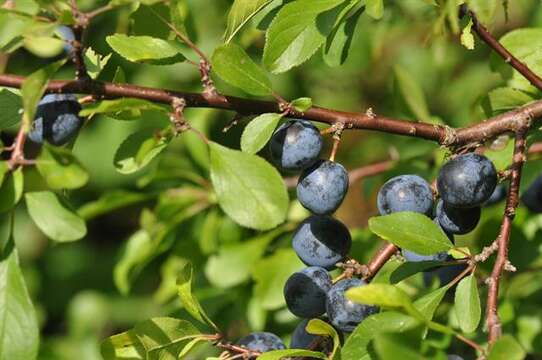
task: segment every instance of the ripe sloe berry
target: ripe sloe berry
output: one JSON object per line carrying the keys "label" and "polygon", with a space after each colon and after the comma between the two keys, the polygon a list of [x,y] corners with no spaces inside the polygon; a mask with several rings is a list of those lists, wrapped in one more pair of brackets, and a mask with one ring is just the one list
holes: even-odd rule
{"label": "ripe sloe berry", "polygon": [[304,318],[313,318],[321,315],[325,313],[325,302],[326,294],[332,286],[332,280],[325,268],[312,266],[304,269],[291,275],[287,281],[284,288],[284,295],[288,309],[296,316]]}
{"label": "ripe sloe berry", "polygon": [[276,130],[271,139],[269,147],[272,160],[278,166],[284,170],[291,171],[298,171],[310,166],[317,160],[323,145],[323,141],[319,131],[311,122],[303,120],[289,120]]}
{"label": "ripe sloe berry", "polygon": [[447,360],[464,360],[461,356],[452,354],[453,355],[447,355]]}
{"label": "ripe sloe berry", "polygon": [[73,31],[70,27],[62,25],[62,26],[57,27],[56,32],[59,36],[62,39],[66,42],[64,46],[64,51],[67,53],[71,53],[73,50],[73,45],[70,43],[75,40],[75,35]]}
{"label": "ripe sloe berry", "polygon": [[78,115],[81,107],[75,96],[70,94],[50,94],[43,97],[38,106],[35,119],[33,123],[33,129],[29,132],[28,136],[33,142],[41,144],[44,140],[53,145],[63,145],[70,141],[76,134],[84,122]]}
{"label": "ripe sloe berry", "polygon": [[473,230],[477,225],[480,219],[481,211],[480,207],[466,208],[455,208],[446,204],[441,200],[439,200],[436,207],[436,218],[444,231],[453,234],[466,234]]}
{"label": "ripe sloe berry", "polygon": [[267,332],[255,332],[246,336],[239,340],[238,345],[241,345],[252,351],[266,352],[276,350],[281,350],[286,348],[283,342],[279,337],[274,334]]}
{"label": "ripe sloe berry", "polygon": [[498,185],[497,185],[494,191],[490,197],[485,203],[484,206],[490,206],[498,203],[505,199],[507,194],[507,189],[505,185],[501,184],[500,184]]}
{"label": "ripe sloe berry", "polygon": [[292,335],[290,343],[290,349],[308,349],[309,347],[319,336],[311,334],[306,331],[306,327],[310,319],[304,319],[297,325]]}
{"label": "ripe sloe berry", "polygon": [[482,205],[486,201],[490,198],[497,184],[497,172],[492,162],[484,156],[474,153],[468,153],[457,157],[447,162],[440,170],[437,180],[437,188],[442,199],[447,205],[459,208],[470,208]]}
{"label": "ripe sloe berry", "polygon": [[293,236],[292,245],[299,258],[309,266],[319,266],[329,270],[333,268],[337,262],[342,261],[349,251],[351,246],[351,236],[346,226],[337,220],[328,216],[314,215],[308,218],[301,223]]}
{"label": "ripe sloe berry", "polygon": [[345,293],[348,289],[365,285],[366,283],[362,280],[353,278],[342,280],[333,285],[326,297],[326,308],[327,314],[332,325],[341,330],[347,332],[352,332],[360,322],[364,320],[368,316],[377,312],[378,308],[374,306],[367,305],[356,303],[346,298]]}
{"label": "ripe sloe berry", "polygon": [[344,167],[338,163],[326,160],[319,160],[312,166],[304,171],[299,180],[297,187],[297,197],[303,206],[313,213],[321,215],[330,214],[334,212],[341,204],[347,192],[349,183],[348,174]]}
{"label": "ripe sloe berry", "polygon": [[430,185],[422,178],[416,175],[401,175],[388,180],[381,188],[378,194],[377,201],[378,209],[381,215],[387,215],[395,212],[408,211],[423,213],[429,216],[431,214],[433,206],[433,194]]}
{"label": "ripe sloe berry", "polygon": [[538,213],[542,212],[542,175],[539,175],[533,182],[526,190],[521,197],[522,202],[524,203],[528,210],[534,213]]}
{"label": "ripe sloe berry", "polygon": [[440,261],[442,262],[447,260],[448,254],[445,252],[440,252],[436,254],[430,255],[420,255],[414,252],[407,250],[403,249],[405,250],[402,250],[402,254],[406,261],[411,262],[435,261]]}

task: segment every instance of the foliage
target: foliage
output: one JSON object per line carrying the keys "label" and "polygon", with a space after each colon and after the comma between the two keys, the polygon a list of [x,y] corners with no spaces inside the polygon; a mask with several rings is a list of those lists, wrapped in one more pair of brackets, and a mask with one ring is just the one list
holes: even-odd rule
{"label": "foliage", "polygon": [[[68,1],[6,1],[0,12],[0,72],[26,76],[20,90],[6,87],[0,90],[0,359],[216,359],[238,339],[252,331],[271,331],[288,340],[299,320],[287,311],[282,291],[287,277],[304,266],[290,246],[293,231],[308,215],[287,185],[295,174],[282,172],[272,164],[266,145],[277,127],[293,112],[300,114],[326,107],[452,127],[465,127],[541,99],[542,93],[477,39],[472,18],[460,16],[460,5],[468,5],[511,53],[542,77],[542,4],[535,0],[502,1],[498,0],[257,0],[83,0],[73,10]],[[459,354],[468,360],[486,351],[487,359],[542,359],[542,274],[542,218],[520,205],[513,224],[509,260],[518,271],[503,276],[498,306],[504,335],[490,349],[484,329],[487,289],[482,280],[491,274],[493,261],[479,262],[462,276],[442,285],[437,276],[426,282],[437,262],[410,263],[395,255],[368,285],[347,291],[351,301],[380,306],[380,312],[368,317],[346,337],[320,318],[311,320],[306,330],[327,340],[325,349],[290,349],[267,352],[259,358],[269,360],[300,356],[327,359],[446,359],[446,354]],[[371,177],[351,183],[346,200],[335,215],[349,226],[353,240],[350,257],[366,264],[383,240],[422,255],[446,252],[456,259],[479,253],[497,238],[505,202],[483,208],[480,223],[472,233],[451,240],[428,216],[410,212],[376,216],[376,192],[385,181],[398,174],[417,174],[431,182],[451,152],[430,142],[391,134],[340,129],[341,142],[336,159],[350,169],[393,158],[393,166]],[[20,127],[27,132],[50,80],[74,79],[72,44],[59,35],[58,27],[79,25],[78,10],[89,17],[80,60],[94,83],[97,94],[127,82],[157,89],[138,97],[80,96],[86,123],[75,139],[64,147],[26,143],[25,156],[34,162],[12,167],[9,145],[16,142]],[[486,154],[501,172],[511,165],[513,147],[511,137],[505,135],[485,143]],[[199,91],[215,109],[185,107],[182,101],[169,104],[152,100],[158,96],[178,94],[164,89]],[[541,173],[537,154],[525,164],[521,192]],[[222,110],[228,102],[246,105],[246,112],[235,114]],[[329,135],[322,157],[327,157],[333,141]],[[528,139],[531,145],[541,136],[535,128]],[[277,103],[254,103],[255,97]]]}

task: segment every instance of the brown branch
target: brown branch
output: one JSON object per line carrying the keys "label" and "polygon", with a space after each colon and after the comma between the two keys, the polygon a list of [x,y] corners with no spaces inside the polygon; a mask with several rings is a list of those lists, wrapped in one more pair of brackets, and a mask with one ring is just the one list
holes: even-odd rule
{"label": "brown branch", "polygon": [[[354,113],[334,110],[314,106],[305,112],[291,111],[290,116],[297,118],[332,124],[343,122],[346,129],[359,129],[372,130],[435,141],[446,146],[460,146],[465,144],[482,142],[506,132],[515,132],[520,124],[527,119],[536,119],[542,115],[542,101],[538,101],[465,128],[456,129],[439,125],[395,119],[363,113]],[[199,93],[192,93],[139,86],[135,85],[93,81],[83,81],[71,80],[65,81],[55,80],[49,82],[46,92],[51,93],[76,93],[111,98],[127,97],[143,99],[159,103],[170,104],[174,98],[185,98],[188,107],[212,108],[235,111],[243,115],[258,114],[270,112],[280,113],[280,105],[275,102],[248,99],[231,96],[205,96]],[[0,86],[20,88],[25,77],[4,74],[0,76]]]}
{"label": "brown branch", "polygon": [[487,281],[489,287],[488,292],[486,314],[486,320],[488,331],[488,340],[491,345],[501,336],[501,324],[497,310],[498,304],[499,281],[503,273],[509,265],[508,256],[508,249],[510,238],[512,224],[519,201],[519,189],[520,185],[522,168],[526,158],[526,137],[529,124],[527,122],[523,128],[518,129],[516,134],[510,185],[507,198],[505,211],[499,235],[496,240],[498,247],[497,258],[491,274]]}
{"label": "brown branch", "polygon": [[375,276],[378,271],[382,268],[391,257],[397,253],[398,249],[395,245],[386,242],[366,265],[366,272],[363,277],[366,280],[368,280]]}
{"label": "brown branch", "polygon": [[538,76],[526,65],[517,58],[501,44],[499,42],[479,20],[474,12],[468,9],[468,13],[473,22],[473,26],[472,28],[483,41],[500,56],[504,59],[505,62],[511,66],[521,74],[535,87],[542,91],[542,79]]}

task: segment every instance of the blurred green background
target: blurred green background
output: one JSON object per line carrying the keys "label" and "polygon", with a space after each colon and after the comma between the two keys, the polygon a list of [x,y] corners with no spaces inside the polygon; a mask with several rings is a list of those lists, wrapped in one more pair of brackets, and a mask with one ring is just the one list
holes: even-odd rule
{"label": "blurred green background", "polygon": [[[126,122],[99,116],[88,121],[74,145],[74,152],[92,176],[85,188],[65,194],[77,209],[108,194],[134,198],[134,204],[113,210],[94,213],[87,206],[88,236],[74,243],[56,244],[48,240],[32,223],[22,203],[17,209],[15,238],[27,283],[39,315],[41,327],[41,359],[99,359],[100,340],[131,327],[137,322],[155,316],[187,317],[175,295],[175,273],[188,259],[194,264],[196,294],[214,321],[234,340],[253,330],[266,329],[287,338],[298,322],[285,308],[281,290],[286,277],[301,265],[289,247],[290,231],[307,214],[294,201],[285,230],[261,249],[261,256],[246,261],[255,251],[248,245],[257,233],[237,226],[215,205],[179,225],[167,249],[139,259],[126,249],[127,240],[144,224],[182,212],[191,201],[195,182],[202,193],[209,193],[207,150],[195,135],[187,133],[174,140],[165,153],[142,172],[128,176],[117,173],[113,164],[114,152],[126,137],[140,128],[161,129],[169,123],[165,116],[149,112],[137,121]],[[275,90],[288,100],[308,95],[316,105],[348,111],[364,112],[370,107],[376,114],[413,120],[429,114],[429,121],[461,127],[486,118],[482,105],[492,90],[506,83],[490,66],[490,50],[476,39],[475,50],[466,50],[460,43],[458,34],[434,34],[438,10],[423,0],[387,1],[384,18],[378,22],[363,14],[357,26],[348,60],[342,67],[329,68],[319,56],[285,74],[272,77]],[[400,161],[390,172],[353,184],[337,215],[352,231],[355,240],[352,256],[362,261],[370,257],[380,242],[364,228],[369,217],[375,215],[375,195],[384,180],[398,173],[417,173],[431,181],[446,153],[435,144],[414,139],[365,131],[346,131],[336,160],[350,168],[392,158]],[[501,308],[505,332],[514,333],[533,359],[542,359],[542,274],[529,270],[541,266],[542,220],[520,208],[513,231],[511,256],[520,273],[505,283]],[[186,64],[157,66],[129,63],[114,53],[100,79],[111,80],[118,66],[123,68],[129,83],[196,92],[201,90],[198,69]],[[104,38],[115,31],[168,38],[169,30],[143,5],[134,13],[122,8],[98,17],[88,29],[87,44],[103,56],[112,52]],[[187,0],[193,37],[207,55],[221,43],[230,0]],[[220,143],[237,149],[246,118],[225,134],[221,130],[235,117],[233,113],[204,109],[188,109],[185,118]],[[517,27],[542,27],[542,3],[537,0],[516,0],[508,2],[508,20],[499,6],[491,30],[498,37]],[[503,204],[483,210],[483,219],[475,232],[458,239],[459,244],[468,244],[473,252],[490,243],[497,234]],[[9,56],[4,72],[25,75],[54,60],[41,58],[24,48]],[[259,63],[265,39],[262,32],[250,25],[236,38]],[[451,344],[454,353],[471,353],[450,337],[429,335],[433,347],[445,349]],[[29,191],[46,188],[37,171],[27,168],[24,188]],[[401,285],[415,297],[427,292],[419,276]],[[452,301],[440,307],[437,317],[441,322],[453,324]],[[216,78],[218,88],[226,94],[247,96]],[[67,64],[56,76],[63,79],[73,78],[73,67]],[[93,9],[104,2],[88,0],[78,2],[82,9]],[[204,346],[191,355],[194,360],[215,352]],[[528,179],[539,173],[540,162],[527,166]],[[2,133],[2,141],[9,144],[16,131]],[[167,7],[154,4],[153,10],[167,16]],[[328,155],[331,143],[328,139],[323,157]],[[483,264],[482,274],[490,269],[490,264]],[[539,99],[540,94],[533,91],[530,95]],[[475,340],[485,341],[482,333]]]}

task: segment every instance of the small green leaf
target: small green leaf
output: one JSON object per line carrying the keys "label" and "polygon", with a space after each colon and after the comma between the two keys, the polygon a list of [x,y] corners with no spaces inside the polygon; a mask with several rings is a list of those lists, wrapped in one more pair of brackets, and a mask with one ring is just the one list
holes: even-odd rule
{"label": "small green leaf", "polygon": [[[36,313],[31,301],[19,263],[18,253],[14,245],[12,233],[5,247],[0,249],[0,319],[2,319],[0,329],[0,359],[33,359],[37,358],[39,339],[39,327]],[[8,225],[11,231],[12,226]]]}
{"label": "small green leaf", "polygon": [[275,168],[260,157],[227,148],[218,144],[210,142],[211,178],[219,203],[224,212],[240,225],[260,230],[267,230],[275,227],[285,220],[288,208],[288,195],[282,178]]}
{"label": "small green leaf", "polygon": [[22,101],[21,97],[6,89],[0,89],[0,130],[4,130],[13,126],[17,124],[21,120],[22,110]]}
{"label": "small green leaf", "polygon": [[466,48],[470,50],[473,50],[475,46],[475,40],[471,30],[472,28],[473,23],[472,19],[469,19],[469,21],[462,31],[460,39],[461,39],[461,44]]}
{"label": "small green leaf", "polygon": [[226,43],[230,42],[238,31],[255,15],[273,0],[235,0],[230,9],[227,20],[227,28],[224,37]]}
{"label": "small green leaf", "polygon": [[264,64],[272,73],[282,73],[308,60],[324,43],[328,34],[332,31],[334,20],[328,21],[334,14],[331,10],[342,4],[346,0],[298,0],[289,3],[282,7],[273,20],[266,34],[266,41],[263,58]]}
{"label": "small green leaf", "polygon": [[292,249],[279,249],[269,256],[256,262],[252,270],[252,276],[255,282],[254,292],[254,296],[260,303],[263,308],[267,310],[277,310],[285,305],[283,293],[284,284],[291,275],[293,273],[305,267]]}
{"label": "small green leaf", "polygon": [[233,43],[228,43],[216,48],[211,59],[212,65],[212,69],[223,79],[230,84],[241,89],[246,92],[253,95],[260,96],[270,95],[272,92],[272,85],[264,70],[257,65],[240,46]]}
{"label": "small green leaf", "polygon": [[302,112],[304,112],[311,108],[313,104],[311,98],[307,97],[302,97],[291,101],[290,105],[294,107],[297,111]]}
{"label": "small green leaf", "polygon": [[414,307],[419,310],[419,311],[427,320],[431,320],[438,306],[441,302],[449,288],[449,286],[444,286],[433,291],[414,301]]}
{"label": "small green leaf", "polygon": [[266,249],[268,244],[277,236],[285,230],[278,229],[268,233],[262,234],[256,237],[242,242],[243,243],[224,244],[217,255],[211,256],[207,262],[205,269],[205,274],[212,285],[221,288],[228,288],[242,283],[250,278],[250,272],[255,264],[259,261]]}
{"label": "small green leaf", "polygon": [[92,117],[98,114],[103,114],[116,119],[123,120],[140,120],[143,111],[156,111],[167,112],[166,108],[145,100],[132,98],[118,98],[120,99],[108,100],[102,100],[87,106],[80,111],[79,115],[83,117]]}
{"label": "small green leaf", "polygon": [[216,325],[212,321],[205,312],[196,298],[192,292],[192,283],[193,269],[191,264],[187,263],[181,272],[180,270],[177,280],[177,284],[178,294],[185,310],[192,316],[199,321],[203,323],[211,326],[216,329],[217,329]]}
{"label": "small green leaf", "polygon": [[147,165],[167,147],[172,138],[172,134],[160,135],[155,129],[149,128],[138,131],[131,135],[123,141],[114,156],[114,163],[117,171],[123,174],[130,174],[139,171]]}
{"label": "small green leaf", "polygon": [[44,191],[42,192],[31,192],[25,194],[25,199],[30,216],[43,233],[53,240],[60,242],[65,242],[78,240],[85,236],[87,231],[85,222],[73,211],[60,201],[60,199],[53,192]]}
{"label": "small green leaf", "polygon": [[85,204],[78,209],[78,213],[84,220],[89,220],[114,210],[148,200],[154,197],[156,195],[137,192],[133,192],[122,190],[117,190],[115,191],[103,193],[101,197],[98,199]]}
{"label": "small green leaf", "polygon": [[426,99],[422,88],[408,71],[397,64],[394,68],[395,77],[399,91],[408,108],[417,119],[426,122],[432,122],[431,115],[428,108]]}
{"label": "small green leaf", "polygon": [[307,357],[313,359],[329,359],[326,355],[320,352],[311,351],[307,350],[291,349],[285,349],[283,350],[277,350],[266,352],[258,356],[258,360],[277,360],[295,357],[303,357],[303,358]]}
{"label": "small green leaf", "polygon": [[455,293],[455,309],[457,318],[462,331],[468,333],[474,332],[477,328],[481,318],[481,308],[479,295],[476,277],[472,274],[460,280]]}
{"label": "small green leaf", "polygon": [[386,311],[367,317],[352,333],[347,339],[341,351],[342,359],[364,359],[368,354],[368,346],[372,340],[380,334],[389,332],[394,333],[401,333],[413,329],[421,324],[418,320],[408,315],[393,311]]}
{"label": "small green leaf", "polygon": [[60,60],[60,61],[50,64],[43,68],[33,73],[25,79],[21,87],[22,100],[24,111],[24,119],[25,127],[28,129],[35,116],[36,109],[38,104],[45,92],[48,81],[65,62],[67,60]]}
{"label": "small green leaf", "polygon": [[92,48],[88,47],[84,54],[84,62],[86,66],[87,72],[92,79],[96,79],[107,64],[112,54],[110,54],[103,56],[95,52]]}
{"label": "small green leaf", "polygon": [[366,0],[366,11],[368,15],[374,19],[378,20],[382,18],[384,11],[384,4],[383,0]]}
{"label": "small green leaf", "polygon": [[176,30],[184,34],[188,33],[186,32],[185,22],[188,12],[188,8],[187,4],[185,0],[170,0],[170,15],[171,21]]}
{"label": "small green leaf", "polygon": [[48,186],[53,189],[75,189],[84,186],[87,182],[89,178],[88,174],[81,164],[75,157],[70,150],[64,148],[54,147],[45,144],[40,155],[37,159],[36,165],[39,172],[46,181]]}
{"label": "small green leaf", "polygon": [[526,355],[525,350],[521,346],[512,336],[508,335],[504,335],[493,345],[489,354],[488,360],[520,360],[524,359]]}
{"label": "small green leaf", "polygon": [[408,295],[402,290],[395,286],[386,284],[368,284],[363,286],[352,288],[346,292],[346,296],[353,301],[363,304],[372,305],[389,308],[400,308],[407,309],[412,307],[412,303]]}
{"label": "small green leaf", "polygon": [[183,49],[180,43],[173,41],[168,41],[148,36],[129,36],[122,34],[116,34],[107,37],[106,41],[113,50],[126,59],[133,62],[146,62],[157,65],[167,64],[171,64],[184,61],[186,59],[182,54]]}
{"label": "small green leaf", "polygon": [[282,114],[270,113],[260,115],[252,120],[245,128],[241,137],[241,149],[245,152],[251,154],[255,154],[261,150],[267,143],[273,134],[274,131],[279,122],[282,118]]}
{"label": "small green leaf", "polygon": [[105,360],[146,360],[146,352],[143,345],[136,335],[135,330],[131,330],[114,335],[106,339],[102,342],[100,352],[104,359]]}
{"label": "small green leaf", "polygon": [[386,240],[391,242],[399,247],[409,250],[421,255],[431,255],[439,252],[451,250],[453,245],[441,228],[426,216],[422,214],[413,212],[397,212],[389,215],[369,218],[369,227],[371,231]]}
{"label": "small green leaf", "polygon": [[394,284],[398,283],[407,278],[415,274],[434,268],[438,266],[442,266],[443,262],[441,261],[422,261],[420,262],[406,262],[402,264],[391,274],[390,279],[391,283]]}
{"label": "small green leaf", "polygon": [[[339,22],[339,23],[328,37],[325,45],[323,49],[324,57],[323,55],[324,60],[328,66],[333,67],[341,65],[346,61],[350,48],[356,27],[360,18],[366,7],[355,8],[360,4],[356,2],[352,2],[347,8]],[[356,10],[353,14],[348,13],[351,10]]]}
{"label": "small green leaf", "polygon": [[0,187],[0,214],[5,212],[11,209],[18,203],[21,198],[23,193],[24,183],[24,178],[23,174],[22,167],[21,167],[16,170],[9,172],[4,175],[4,180]]}
{"label": "small green leaf", "polygon": [[404,336],[400,334],[382,334],[374,339],[374,348],[378,356],[378,360],[394,360],[398,359],[405,360],[430,360],[422,355],[419,348],[419,341],[413,341],[413,339]]}
{"label": "small green leaf", "polygon": [[319,319],[311,319],[308,323],[306,327],[306,331],[311,334],[315,335],[331,337],[333,341],[333,349],[328,358],[331,360],[340,360],[341,355],[339,351],[341,343],[340,338],[337,332],[334,327],[323,321]]}
{"label": "small green leaf", "polygon": [[509,87],[501,87],[493,90],[481,100],[481,106],[484,112],[487,117],[492,117],[511,110],[531,102],[535,99],[527,92]]}

